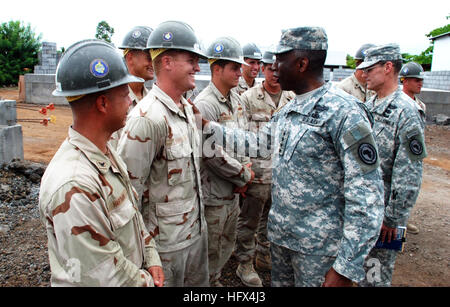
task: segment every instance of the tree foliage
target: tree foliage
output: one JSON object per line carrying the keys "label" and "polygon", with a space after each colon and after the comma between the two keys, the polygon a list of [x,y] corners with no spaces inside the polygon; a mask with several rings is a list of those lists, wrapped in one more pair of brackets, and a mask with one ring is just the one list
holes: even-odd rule
{"label": "tree foliage", "polygon": [[[401,55],[404,58],[405,62],[409,62],[413,61],[423,65],[427,65],[425,64],[431,65],[432,61],[434,45],[434,40],[430,42],[430,46],[425,50],[418,55],[411,55],[407,53]],[[450,24],[445,25],[445,26],[434,29],[427,34],[425,34],[426,37],[431,38],[435,37],[442,34],[446,33],[450,31]],[[450,19],[450,15],[445,17],[447,20]]]}
{"label": "tree foliage", "polygon": [[25,26],[19,21],[10,21],[0,24],[0,86],[7,85],[16,84],[18,83],[19,75],[27,71],[31,71],[34,69],[34,65],[38,64],[38,53],[41,47],[41,35],[37,36],[36,35],[29,24]]}
{"label": "tree foliage", "polygon": [[351,55],[347,54],[346,59],[346,65],[351,68],[354,69],[356,68],[356,61]]}
{"label": "tree foliage", "polygon": [[96,31],[96,35],[94,36],[98,39],[104,40],[105,41],[111,43],[111,39],[114,33],[115,32],[113,27],[112,27],[105,21],[100,21],[97,26]]}

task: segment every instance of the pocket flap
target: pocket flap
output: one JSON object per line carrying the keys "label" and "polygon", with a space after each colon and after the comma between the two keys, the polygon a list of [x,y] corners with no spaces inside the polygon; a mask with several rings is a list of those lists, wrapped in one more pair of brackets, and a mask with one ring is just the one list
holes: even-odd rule
{"label": "pocket flap", "polygon": [[183,214],[192,211],[194,204],[195,199],[196,198],[192,199],[170,202],[162,203],[156,203],[156,215],[161,217],[168,216],[174,216]]}
{"label": "pocket flap", "polygon": [[174,160],[185,157],[190,157],[192,152],[193,152],[191,146],[187,142],[183,142],[183,143],[178,144],[167,147],[166,151],[168,160]]}
{"label": "pocket flap", "polygon": [[366,125],[362,122],[360,122],[357,124],[352,128],[348,131],[347,131],[343,137],[344,140],[343,149],[346,150],[363,139],[371,133],[370,128],[369,130],[368,125]]}
{"label": "pocket flap", "polygon": [[110,214],[111,222],[114,230],[116,230],[126,225],[134,216],[136,214],[136,210],[132,203],[127,199],[120,206],[109,212]]}

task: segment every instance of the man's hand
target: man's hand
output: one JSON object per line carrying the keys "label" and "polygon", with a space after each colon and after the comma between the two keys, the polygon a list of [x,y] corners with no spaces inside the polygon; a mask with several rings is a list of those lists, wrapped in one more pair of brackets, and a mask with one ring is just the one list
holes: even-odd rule
{"label": "man's hand", "polygon": [[323,284],[322,283],[322,287],[351,287],[353,284],[351,280],[342,275],[338,273],[332,268],[330,268],[330,269],[325,276],[325,280]]}
{"label": "man's hand", "polygon": [[148,268],[148,271],[151,275],[154,281],[155,286],[158,287],[162,287],[164,284],[164,273],[162,267],[158,266],[152,266]]}
{"label": "man's hand", "polygon": [[396,238],[397,234],[397,228],[393,228],[387,227],[383,222],[381,229],[381,241],[384,243],[387,237],[387,242],[390,243],[391,241],[392,240]]}
{"label": "man's hand", "polygon": [[250,179],[246,184],[245,186],[241,187],[237,187],[232,191],[235,193],[239,193],[244,198],[246,198],[246,196],[245,192],[247,191],[248,187],[254,179],[255,175],[255,174],[251,169],[252,164],[251,162],[242,167],[244,171],[244,167],[250,169],[251,174],[251,178]]}

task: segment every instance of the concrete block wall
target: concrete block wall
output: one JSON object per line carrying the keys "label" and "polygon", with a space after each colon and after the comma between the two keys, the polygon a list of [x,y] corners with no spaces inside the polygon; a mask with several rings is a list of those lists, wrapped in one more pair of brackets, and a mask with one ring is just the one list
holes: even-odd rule
{"label": "concrete block wall", "polygon": [[450,91],[450,71],[435,71],[431,72],[425,72],[424,78],[424,82],[423,87],[425,88],[438,89],[443,90]]}
{"label": "concrete block wall", "polygon": [[352,69],[343,69],[339,68],[337,69],[333,69],[333,72],[332,81],[336,81],[338,82],[348,77],[354,73],[354,70]]}
{"label": "concrete block wall", "polygon": [[0,164],[4,163],[8,163],[15,159],[24,159],[23,146],[23,136],[22,129],[21,125],[17,125],[16,108],[16,102],[12,100],[0,100]]}
{"label": "concrete block wall", "polygon": [[51,103],[58,104],[67,104],[66,98],[62,97],[57,97],[52,95],[52,92],[56,89],[55,80],[55,74],[25,74],[25,103],[43,104],[47,104]]}
{"label": "concrete block wall", "polygon": [[42,42],[42,49],[39,55],[39,65],[35,65],[34,72],[36,74],[55,74],[59,58],[58,57],[56,46],[56,43],[48,42]]}

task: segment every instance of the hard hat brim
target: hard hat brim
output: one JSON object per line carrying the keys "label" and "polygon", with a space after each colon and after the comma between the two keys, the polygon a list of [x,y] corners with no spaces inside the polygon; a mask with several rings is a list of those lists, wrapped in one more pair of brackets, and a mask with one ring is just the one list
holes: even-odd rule
{"label": "hard hat brim", "polygon": [[87,89],[74,91],[61,91],[57,89],[55,89],[52,93],[53,96],[62,97],[72,96],[85,95],[103,91],[111,89],[125,84],[134,83],[141,83],[145,82],[145,80],[139,77],[134,76],[134,75],[129,74],[125,76],[125,77],[118,81],[110,84],[109,86],[101,88],[94,88],[92,87]]}

